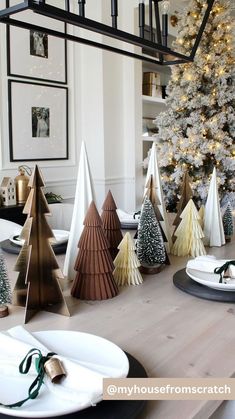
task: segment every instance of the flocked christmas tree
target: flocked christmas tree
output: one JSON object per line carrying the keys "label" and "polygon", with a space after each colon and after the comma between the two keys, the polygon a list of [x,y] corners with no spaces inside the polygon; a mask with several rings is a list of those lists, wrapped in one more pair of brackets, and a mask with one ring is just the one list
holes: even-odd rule
{"label": "flocked christmas tree", "polygon": [[155,268],[155,266],[158,271],[159,266],[165,264],[167,258],[164,243],[159,224],[156,218],[155,213],[151,201],[146,197],[143,204],[140,218],[138,228],[137,251],[137,256],[143,268],[141,271],[144,273],[153,273],[153,269],[147,269],[150,268]]}
{"label": "flocked christmas tree", "polygon": [[113,273],[115,280],[118,286],[133,285],[140,285],[143,281],[142,277],[138,269],[140,267],[140,263],[136,255],[135,250],[135,245],[133,240],[129,232],[127,232],[118,247],[119,251],[114,261],[115,269]]}
{"label": "flocked christmas tree", "polygon": [[54,237],[52,231],[47,222],[46,215],[50,214],[49,208],[44,194],[42,189],[44,185],[41,174],[37,165],[36,165],[28,184],[31,189],[23,211],[28,216],[21,232],[20,238],[24,240],[24,244],[16,262],[15,269],[19,273],[15,287],[13,291],[13,301],[15,305],[25,306],[25,323],[27,323],[34,314],[41,310],[57,313],[69,316],[70,315],[59,284],[58,279],[64,278],[60,270],[51,245],[49,240]]}
{"label": "flocked christmas tree", "polygon": [[109,244],[102,227],[102,222],[94,202],[93,200],[88,209],[84,222],[84,228],[78,244],[79,250],[74,269],[77,271],[71,291],[72,296],[84,300],[101,300],[115,297],[119,292],[112,273],[114,269],[112,258],[109,251]]}
{"label": "flocked christmas tree", "polygon": [[233,220],[232,208],[230,202],[228,202],[225,212],[223,216],[223,224],[224,228],[225,238],[227,242],[230,241],[234,231]]}
{"label": "flocked christmas tree", "polygon": [[[235,157],[234,143],[235,137],[235,76],[234,53],[232,38],[232,32],[233,22],[230,15],[233,0],[216,0],[211,13],[200,43],[194,62],[172,66],[172,75],[167,89],[168,97],[167,101],[168,111],[160,114],[156,119],[157,126],[163,125],[161,146],[159,152],[159,159],[162,175],[162,182],[168,208],[174,210],[176,206],[180,182],[186,169],[191,177],[195,203],[205,202],[208,189],[208,176],[212,172],[213,166],[217,166],[217,171],[220,182],[220,196],[235,190]],[[206,0],[192,0],[180,18],[178,26],[179,34],[175,44],[179,52],[186,53],[191,47],[194,42],[206,5]]]}
{"label": "flocked christmas tree", "polygon": [[194,257],[207,254],[206,253],[202,240],[204,236],[202,229],[199,222],[200,217],[194,203],[191,199],[186,206],[183,211],[180,217],[182,219],[180,223],[175,232],[176,240],[172,248],[172,254],[179,256],[185,256],[190,255]]}
{"label": "flocked christmas tree", "polygon": [[105,200],[102,207],[103,211],[101,217],[101,218],[106,236],[110,245],[109,249],[111,255],[114,260],[118,252],[118,246],[121,241],[123,237],[121,231],[121,224],[116,211],[117,208],[114,199],[110,190],[109,191]]}
{"label": "flocked christmas tree", "polygon": [[5,305],[3,304],[11,303],[11,289],[7,272],[7,270],[3,254],[0,251],[0,305]]}

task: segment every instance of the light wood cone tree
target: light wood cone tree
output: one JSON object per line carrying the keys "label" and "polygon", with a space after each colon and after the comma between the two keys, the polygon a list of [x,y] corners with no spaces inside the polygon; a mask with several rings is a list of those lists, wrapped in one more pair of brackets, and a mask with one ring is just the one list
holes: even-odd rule
{"label": "light wood cone tree", "polygon": [[200,218],[199,222],[203,230],[204,226],[204,223],[205,209],[204,205],[201,205],[201,206],[198,213],[199,213]]}
{"label": "light wood cone tree", "polygon": [[23,211],[28,216],[21,232],[20,238],[24,240],[24,244],[16,262],[15,269],[19,273],[15,287],[13,291],[13,304],[23,306],[25,306],[25,324],[39,311],[43,310],[69,316],[70,315],[59,284],[58,279],[64,278],[60,270],[51,245],[49,240],[55,237],[47,222],[45,215],[50,214],[48,205],[42,189],[44,185],[41,174],[37,165],[36,165],[28,184],[31,189]]}
{"label": "light wood cone tree", "polygon": [[[161,225],[161,221],[164,221],[163,217],[160,211],[158,206],[161,206],[161,203],[157,194],[157,188],[152,174],[151,174],[146,184],[146,188],[145,197],[147,197],[151,202],[157,219],[159,223],[159,225],[164,243],[168,242],[167,238]],[[166,250],[166,253],[166,259],[165,264],[170,265],[170,261],[168,255]],[[136,239],[138,236],[138,230],[137,235]],[[165,251],[166,247],[165,245]]]}
{"label": "light wood cone tree", "polygon": [[133,285],[140,285],[143,281],[142,277],[138,269],[140,267],[140,263],[136,255],[135,250],[135,245],[133,240],[129,232],[127,232],[118,247],[119,252],[114,261],[115,270],[113,271],[114,278],[118,286]]}
{"label": "light wood cone tree", "polygon": [[194,203],[191,198],[181,214],[180,218],[182,219],[180,223],[175,232],[176,240],[172,247],[172,254],[179,256],[185,256],[190,255],[194,257],[207,254],[206,253],[202,239],[204,236],[202,229],[200,225],[200,217]]}
{"label": "light wood cone tree", "polygon": [[77,271],[72,287],[71,292],[73,297],[83,300],[101,300],[115,297],[118,293],[118,289],[113,276],[114,265],[109,250],[109,243],[106,237],[102,225],[102,221],[93,200],[88,209],[84,222],[84,228],[78,244],[79,250],[74,269]]}
{"label": "light wood cone tree", "polygon": [[114,260],[118,252],[118,246],[121,241],[123,237],[121,230],[121,224],[116,211],[117,207],[111,192],[110,189],[103,204],[102,209],[103,211],[101,215],[101,219],[103,224],[103,228],[105,232],[107,238],[110,245],[109,249],[113,260]]}
{"label": "light wood cone tree", "polygon": [[187,171],[186,170],[183,177],[182,184],[180,192],[180,199],[177,205],[177,214],[172,224],[176,227],[175,228],[172,238],[173,242],[174,242],[176,238],[175,233],[176,230],[181,221],[181,214],[184,209],[189,201],[193,197],[193,193],[190,184],[190,178]]}

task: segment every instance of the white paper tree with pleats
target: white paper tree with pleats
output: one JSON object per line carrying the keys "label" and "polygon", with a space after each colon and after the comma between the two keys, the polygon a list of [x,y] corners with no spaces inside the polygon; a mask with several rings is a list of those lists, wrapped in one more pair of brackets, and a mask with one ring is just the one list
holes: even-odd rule
{"label": "white paper tree with pleats", "polygon": [[223,225],[221,212],[219,200],[218,189],[216,174],[216,169],[214,166],[212,177],[210,182],[208,195],[205,207],[204,224],[204,231],[205,237],[204,244],[210,246],[222,246],[225,242],[225,238]]}
{"label": "white paper tree with pleats", "polygon": [[94,194],[93,183],[92,178],[90,172],[88,159],[84,142],[82,142],[80,156],[75,197],[73,213],[72,217],[70,233],[67,248],[65,259],[63,272],[66,277],[71,281],[75,279],[76,273],[74,269],[75,262],[77,257],[77,245],[84,227],[83,224],[87,211],[92,200],[94,200]]}
{"label": "white paper tree with pleats", "polygon": [[140,285],[143,281],[142,277],[138,269],[140,267],[140,263],[136,255],[135,250],[135,245],[133,240],[131,237],[130,233],[126,233],[124,237],[118,247],[119,251],[114,261],[115,269],[113,273],[114,278],[118,286],[133,285]]}
{"label": "white paper tree with pleats", "polygon": [[194,257],[206,254],[202,239],[204,236],[202,229],[200,225],[200,217],[194,203],[192,199],[190,199],[180,216],[182,220],[179,225],[175,232],[176,240],[172,247],[172,254],[179,256],[185,256],[190,255]]}
{"label": "white paper tree with pleats", "polygon": [[157,195],[159,199],[158,206],[162,216],[163,220],[159,222],[161,225],[167,239],[166,248],[168,252],[169,252],[172,245],[172,241],[170,231],[167,212],[165,207],[165,203],[161,183],[161,177],[157,157],[157,143],[153,142],[150,154],[146,179],[144,197],[147,192],[147,185],[152,174],[153,180],[156,186],[157,190]]}

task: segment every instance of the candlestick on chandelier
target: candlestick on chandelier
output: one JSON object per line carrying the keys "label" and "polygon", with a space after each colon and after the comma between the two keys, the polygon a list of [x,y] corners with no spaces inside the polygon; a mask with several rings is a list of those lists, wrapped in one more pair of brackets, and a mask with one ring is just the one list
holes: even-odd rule
{"label": "candlestick on chandelier", "polygon": [[169,1],[165,0],[162,2],[161,9],[162,7],[162,42],[163,46],[167,47],[168,39],[168,14],[170,6],[170,5]]}
{"label": "candlestick on chandelier", "polygon": [[78,13],[80,16],[85,17],[85,6],[86,0],[78,0],[78,4],[79,8]]}
{"label": "candlestick on chandelier", "polygon": [[111,9],[112,23],[112,27],[117,29],[117,25],[118,9],[118,0],[111,0]]}
{"label": "candlestick on chandelier", "polygon": [[143,38],[144,38],[145,24],[145,7],[144,0],[141,0],[139,4],[139,23],[140,37]]}

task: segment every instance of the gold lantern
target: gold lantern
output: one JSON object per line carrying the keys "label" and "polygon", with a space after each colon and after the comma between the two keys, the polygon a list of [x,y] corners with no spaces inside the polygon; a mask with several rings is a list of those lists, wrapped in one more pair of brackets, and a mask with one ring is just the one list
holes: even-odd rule
{"label": "gold lantern", "polygon": [[15,177],[16,193],[16,199],[18,204],[23,204],[26,202],[29,192],[28,181],[29,183],[29,177],[26,175],[25,174],[26,171],[28,175],[31,175],[31,170],[28,166],[24,165],[18,167],[19,173],[19,175]]}

